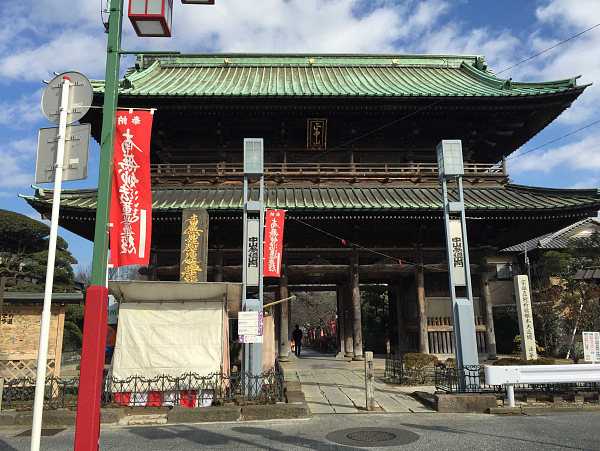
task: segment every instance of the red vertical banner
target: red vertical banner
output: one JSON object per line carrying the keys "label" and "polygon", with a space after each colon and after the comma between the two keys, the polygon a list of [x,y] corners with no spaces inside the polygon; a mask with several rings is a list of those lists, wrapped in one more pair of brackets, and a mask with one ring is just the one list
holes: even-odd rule
{"label": "red vertical banner", "polygon": [[264,260],[263,267],[263,277],[280,277],[283,242],[283,234],[285,215],[285,210],[266,210],[265,228],[264,251],[263,256]]}
{"label": "red vertical banner", "polygon": [[110,223],[111,221],[110,236],[111,262],[114,268],[129,265],[145,265],[149,263],[152,217],[152,205],[150,175],[150,140],[152,127],[153,111],[127,110],[117,111],[114,157]]}

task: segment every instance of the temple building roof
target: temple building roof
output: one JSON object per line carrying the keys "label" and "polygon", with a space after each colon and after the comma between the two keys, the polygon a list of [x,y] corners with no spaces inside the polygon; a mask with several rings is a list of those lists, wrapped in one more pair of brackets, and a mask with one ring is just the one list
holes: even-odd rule
{"label": "temple building roof", "polygon": [[[130,68],[121,82],[120,95],[132,96],[186,97],[190,96],[213,97],[434,97],[498,97],[549,96],[569,92],[581,92],[586,86],[577,86],[576,78],[546,82],[517,82],[497,77],[489,70],[483,56],[427,55],[341,55],[255,54],[176,54],[172,55],[139,55],[134,68]],[[104,93],[104,81],[97,80],[93,82],[95,92]]]}
{"label": "temple building roof", "polygon": [[572,241],[582,237],[589,237],[594,230],[600,230],[600,221],[596,218],[586,218],[562,229],[552,232],[504,249],[500,252],[522,252],[526,249],[529,252],[533,250],[540,250],[544,251],[551,250],[563,250],[567,249],[572,245]]}
{"label": "temple building roof", "polygon": [[[392,213],[419,212],[442,212],[442,189],[436,186],[419,187],[401,186],[363,186],[358,187],[344,186],[286,186],[266,187],[266,208],[284,209],[299,213],[304,212],[318,213],[322,212],[351,213],[387,212]],[[565,216],[577,213],[592,213],[600,209],[600,189],[574,190],[566,189],[538,188],[509,184],[509,185],[464,187],[465,207],[470,216],[480,213],[503,217],[531,213]],[[153,187],[152,189],[153,210],[157,212],[179,212],[185,208],[204,207],[210,212],[229,211],[243,211],[242,186],[188,187]],[[95,211],[97,201],[97,189],[82,190],[63,190],[61,196],[61,214],[75,210],[82,213]],[[52,190],[37,188],[33,196],[21,196],[41,214],[50,210],[52,201]],[[252,199],[258,199],[258,186],[250,190]],[[450,187],[450,198],[455,197]]]}

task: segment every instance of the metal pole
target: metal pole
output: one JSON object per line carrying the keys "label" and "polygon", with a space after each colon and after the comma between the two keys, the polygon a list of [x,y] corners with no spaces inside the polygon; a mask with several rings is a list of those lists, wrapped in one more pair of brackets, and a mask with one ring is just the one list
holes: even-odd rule
{"label": "metal pole", "polygon": [[59,124],[55,171],[55,178],[52,207],[48,257],[44,299],[41,320],[37,367],[31,439],[31,451],[36,451],[40,450],[40,444],[47,360],[51,313],[51,306],[55,261],[58,223],[62,182],[62,177],[69,96],[70,79],[64,76],[61,87],[61,101],[59,109]]}
{"label": "metal pole", "polygon": [[515,387],[511,384],[508,384],[506,387],[507,396],[509,405],[509,407],[515,407],[514,388]]}
{"label": "metal pole", "polygon": [[98,187],[98,198],[96,212],[91,284],[93,286],[101,286],[105,284],[107,270],[106,265],[108,254],[108,229],[112,182],[113,149],[115,139],[116,111],[118,103],[118,91],[120,64],[120,49],[122,29],[123,0],[111,0],[110,6],[109,27],[105,81],[103,116],[101,138],[101,148]]}

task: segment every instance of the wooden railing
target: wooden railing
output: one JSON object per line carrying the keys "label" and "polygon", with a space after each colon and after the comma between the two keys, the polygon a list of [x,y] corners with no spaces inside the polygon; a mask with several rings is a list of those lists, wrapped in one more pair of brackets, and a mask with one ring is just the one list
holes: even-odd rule
{"label": "wooden railing", "polygon": [[[452,317],[427,317],[429,346],[430,353],[439,354],[449,354],[455,352],[455,347]],[[485,326],[482,317],[476,316],[475,321],[476,338],[478,353],[486,353],[485,334]]]}
{"label": "wooden railing", "polygon": [[[338,177],[417,177],[421,176],[436,177],[438,172],[437,163],[300,163],[265,163],[264,168],[265,176],[296,176],[300,175],[309,176]],[[171,177],[226,177],[230,176],[243,177],[243,163],[231,163],[177,164],[165,163],[164,164],[151,164],[151,173],[156,176]],[[466,177],[507,177],[505,163],[490,164],[478,163],[465,163],[464,170]]]}

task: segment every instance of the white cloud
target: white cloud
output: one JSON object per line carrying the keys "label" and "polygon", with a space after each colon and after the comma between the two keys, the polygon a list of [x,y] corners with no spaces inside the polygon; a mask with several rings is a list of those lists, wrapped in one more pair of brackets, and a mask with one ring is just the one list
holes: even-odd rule
{"label": "white cloud", "polygon": [[2,171],[0,171],[0,188],[27,188],[34,182],[34,175],[30,165],[35,158],[35,153],[23,152],[18,150],[23,147],[23,140],[8,142],[10,143],[4,145],[0,145],[0,160],[2,167]]}
{"label": "white cloud", "polygon": [[592,177],[579,182],[575,184],[570,187],[572,189],[579,189],[593,187],[597,187],[599,184],[600,179],[593,177]]}
{"label": "white cloud", "polygon": [[18,129],[23,128],[27,125],[38,121],[44,118],[44,116],[40,106],[43,89],[39,89],[34,92],[24,95],[15,101],[4,101],[0,103],[0,124],[1,124],[13,129]]}
{"label": "white cloud", "polygon": [[598,16],[599,6],[597,0],[551,0],[544,5],[537,8],[536,13],[537,18],[542,22],[556,24],[562,27],[577,27],[583,29],[590,27],[598,23]]}
{"label": "white cloud", "polygon": [[[598,144],[600,137],[600,132],[596,132],[588,135],[575,142],[545,151],[541,149],[524,155],[517,158],[509,158],[507,162],[509,173],[521,173],[527,171],[539,171],[548,173],[559,166],[563,169],[582,170],[596,170],[600,169],[600,154]],[[524,147],[523,151],[526,152],[528,149]],[[515,156],[519,155],[518,151]]]}

